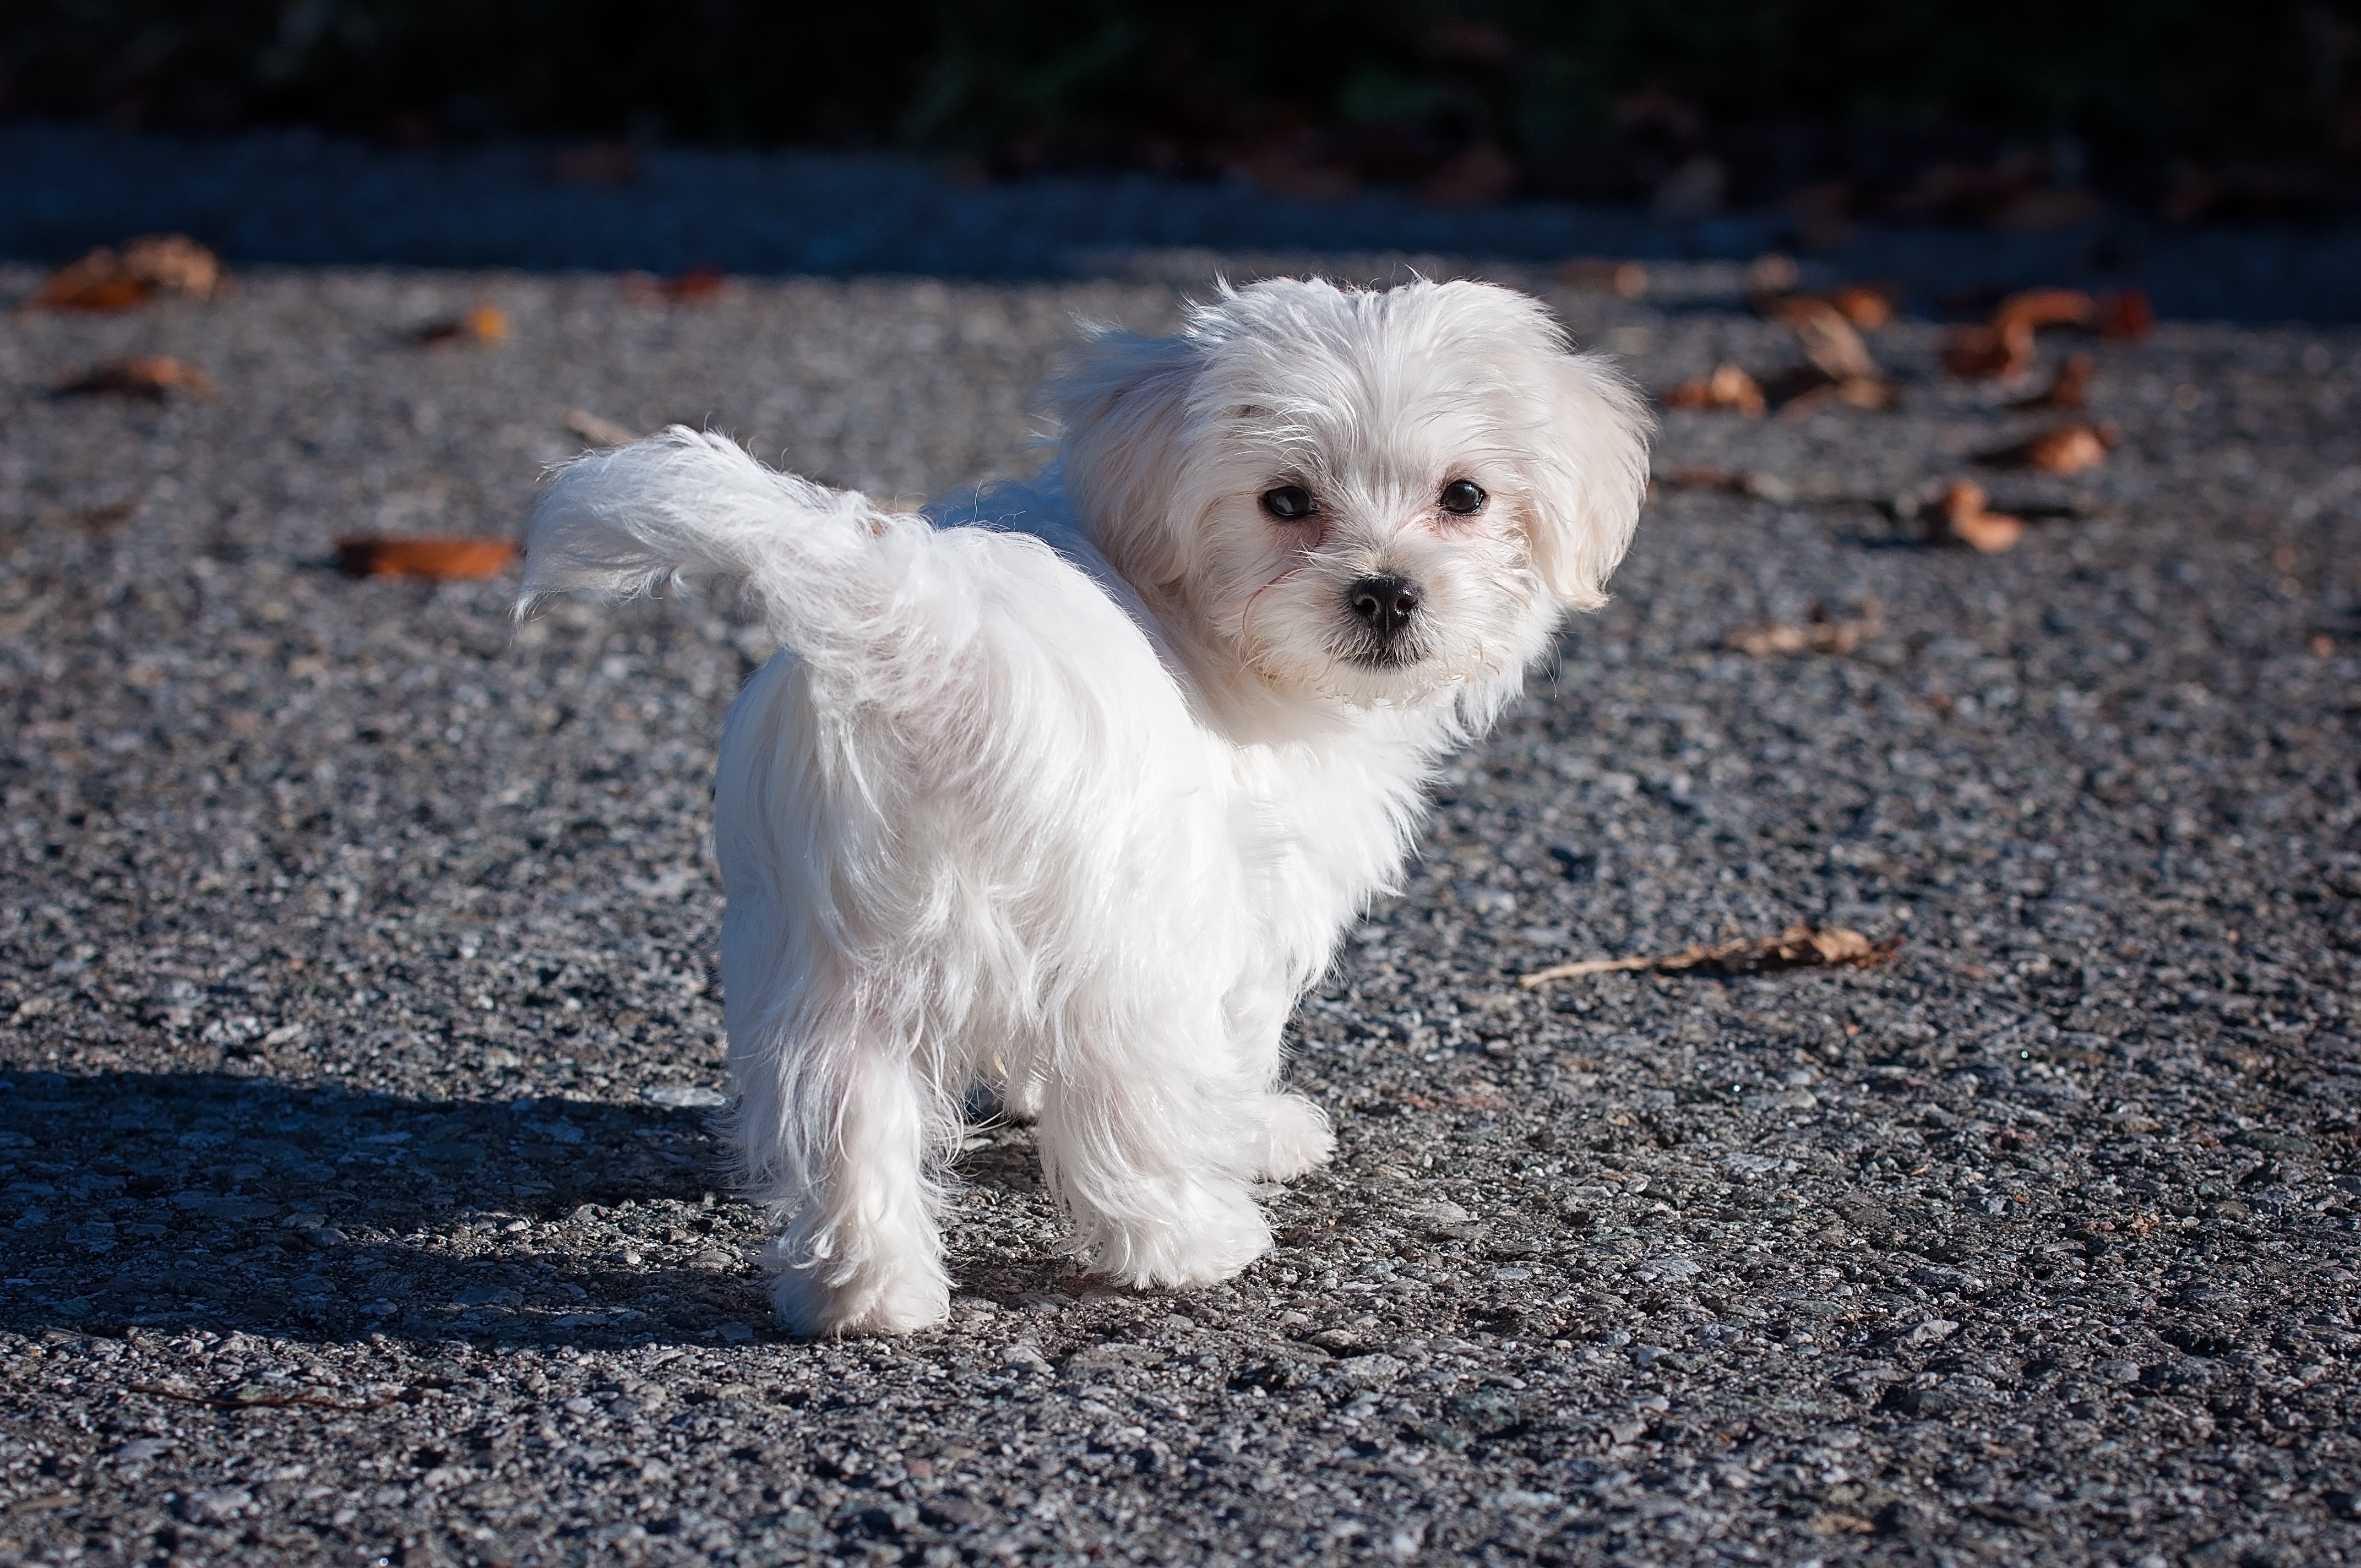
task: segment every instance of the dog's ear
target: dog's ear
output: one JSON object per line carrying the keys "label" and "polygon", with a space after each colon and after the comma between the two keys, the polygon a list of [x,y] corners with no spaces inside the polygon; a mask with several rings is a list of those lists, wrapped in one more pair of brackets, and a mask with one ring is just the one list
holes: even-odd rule
{"label": "dog's ear", "polygon": [[1653,424],[1639,391],[1609,359],[1569,351],[1553,328],[1524,367],[1526,382],[1542,403],[1529,470],[1531,544],[1535,568],[1549,592],[1568,609],[1594,609],[1606,603],[1605,583],[1630,545],[1648,484],[1647,439]]}
{"label": "dog's ear", "polygon": [[1150,338],[1108,329],[1090,339],[1048,391],[1049,407],[1062,426],[1060,462],[1063,487],[1083,532],[1126,580],[1144,590],[1179,582],[1185,573],[1184,542],[1170,511],[1179,493],[1179,467],[1191,389],[1203,360],[1203,347],[1186,336]]}

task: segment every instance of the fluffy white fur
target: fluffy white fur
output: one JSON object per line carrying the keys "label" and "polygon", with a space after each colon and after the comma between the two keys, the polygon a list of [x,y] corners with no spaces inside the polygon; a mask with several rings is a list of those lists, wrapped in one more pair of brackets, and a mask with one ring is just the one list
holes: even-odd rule
{"label": "fluffy white fur", "polygon": [[[967,1091],[983,1079],[1036,1119],[1043,1165],[1086,1266],[1133,1287],[1191,1288],[1233,1277],[1271,1244],[1251,1185],[1307,1171],[1333,1149],[1323,1111],[1279,1088],[1282,1025],[1348,920],[1399,872],[1432,767],[1494,719],[1570,610],[1595,607],[1631,534],[1645,483],[1645,416],[1631,388],[1603,361],[1574,354],[1538,302],[1497,286],[1422,282],[1379,293],[1287,280],[1223,292],[1167,339],[1099,332],[1052,395],[1064,439],[1042,477],[915,517],[762,466],[728,441],[680,428],[563,467],[531,521],[523,604],[560,592],[641,593],[676,577],[743,581],[784,647],[738,697],[725,727],[716,798],[718,850],[729,897],[720,956],[745,1183],[784,1224],[770,1254],[780,1317],[803,1332],[907,1332],[944,1319],[950,1292],[937,1222]],[[1290,521],[1260,499],[1290,486],[1315,509]],[[1464,479],[1488,498],[1468,516],[1440,499]],[[1364,588],[1395,594],[1389,637]]]}

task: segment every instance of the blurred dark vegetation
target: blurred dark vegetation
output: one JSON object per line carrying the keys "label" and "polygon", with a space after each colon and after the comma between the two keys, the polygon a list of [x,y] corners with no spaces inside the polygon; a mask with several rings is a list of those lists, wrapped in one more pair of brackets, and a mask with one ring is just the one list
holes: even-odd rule
{"label": "blurred dark vegetation", "polygon": [[[96,119],[143,129],[206,131],[291,123],[421,145],[495,136],[887,148],[950,157],[986,175],[1110,168],[1248,180],[1284,193],[1337,197],[1371,183],[1404,185],[1444,205],[1527,196],[1648,202],[1675,215],[1781,200],[1837,224],[1850,214],[2027,224],[2071,220],[2076,191],[2094,190],[2186,218],[2302,217],[2353,210],[2361,182],[2361,0],[1278,0],[1193,9],[1137,0],[862,0],[823,5],[713,0],[680,5],[563,0],[21,0],[0,10],[0,115]],[[628,177],[628,152],[569,165],[579,178]]]}

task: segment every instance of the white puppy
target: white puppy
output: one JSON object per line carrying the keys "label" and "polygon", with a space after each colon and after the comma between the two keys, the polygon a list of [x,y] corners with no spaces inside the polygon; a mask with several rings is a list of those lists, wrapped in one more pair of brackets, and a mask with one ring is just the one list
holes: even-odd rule
{"label": "white puppy", "polygon": [[562,468],[531,521],[523,604],[566,590],[636,593],[682,576],[744,582],[784,647],[739,696],[724,729],[717,792],[717,846],[728,895],[720,957],[745,1183],[785,1225],[770,1254],[779,1316],[802,1332],[907,1332],[944,1320],[950,1292],[937,1222],[968,1089],[986,1079],[1037,1121],[1043,1166],[1087,1266],[1137,1288],[1201,1286],[1234,1276],[1271,1245],[1252,1184],[1307,1171],[1333,1149],[1323,1111],[1279,1089],[1283,1025],[1349,920],[1398,874],[1434,764],[1488,726],[1551,646],[1564,612],[1595,607],[1632,532],[1646,478],[1642,405],[1608,364],[1574,354],[1539,302],[1493,285],[1422,282],[1373,293],[1291,280],[1224,291],[1169,339],[1101,332],[1052,395],[1064,437],[1043,476],[916,517],[763,467],[726,440],[678,428]]}

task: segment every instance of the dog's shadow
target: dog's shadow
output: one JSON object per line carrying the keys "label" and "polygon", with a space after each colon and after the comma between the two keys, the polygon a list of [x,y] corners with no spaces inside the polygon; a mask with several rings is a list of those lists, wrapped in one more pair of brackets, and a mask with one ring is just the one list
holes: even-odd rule
{"label": "dog's shadow", "polygon": [[[732,1342],[772,1333],[770,1307],[753,1259],[764,1217],[726,1196],[723,1153],[699,1111],[548,1099],[505,1103],[423,1101],[218,1073],[0,1071],[0,1327],[22,1332],[236,1332],[314,1342],[352,1342],[378,1333],[519,1343]],[[1028,1135],[1001,1128],[961,1163],[979,1200],[1039,1208]],[[1046,1255],[1029,1266],[994,1258],[984,1266],[999,1294],[1058,1288],[1066,1270]]]}

